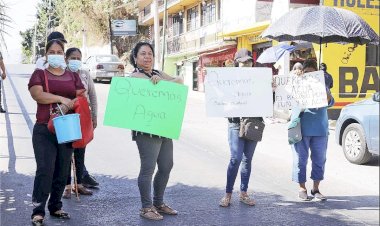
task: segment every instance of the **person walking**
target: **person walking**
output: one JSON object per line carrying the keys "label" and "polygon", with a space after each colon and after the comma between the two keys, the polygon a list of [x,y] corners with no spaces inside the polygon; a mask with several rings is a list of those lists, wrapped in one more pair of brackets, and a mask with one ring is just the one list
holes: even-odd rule
{"label": "person walking", "polygon": [[[306,185],[306,176],[307,164],[310,150],[312,165],[311,178],[313,181],[313,187],[311,190],[312,197],[319,201],[327,200],[325,196],[321,194],[319,187],[320,182],[324,179],[325,166],[329,132],[328,129],[328,122],[327,107],[318,108],[308,109],[303,111],[297,110],[292,111],[292,119],[300,116],[302,140],[292,145],[293,157],[293,167],[292,180],[299,184],[299,191],[298,196],[300,200],[305,201],[312,200],[308,195]],[[307,59],[303,65],[303,73],[307,73],[317,71],[317,64],[315,60]],[[328,107],[332,106],[334,102],[328,87],[326,87]],[[298,74],[299,76],[303,74]]]}
{"label": "person walking", "polygon": [[[172,215],[176,215],[179,213],[164,202],[164,194],[169,178],[170,173],[173,166],[173,143],[171,139],[138,131],[132,131],[132,139],[136,142],[139,152],[141,165],[138,180],[138,185],[141,198],[142,208],[140,211],[140,216],[150,220],[161,220],[164,218],[160,213]],[[153,69],[154,57],[154,51],[152,45],[146,42],[138,42],[132,50],[130,56],[130,62],[134,67],[135,69],[131,76],[136,78],[149,79],[153,84],[157,84],[159,81],[163,80],[182,84],[183,80],[182,77],[174,78],[164,73],[164,72]],[[153,202],[151,196],[152,178],[157,164],[158,169],[154,177],[153,184]]]}
{"label": "person walking", "polygon": [[65,63],[64,54],[64,46],[61,41],[54,39],[46,44],[45,53],[46,59],[49,64],[48,68],[44,70],[35,69],[29,81],[28,86],[30,94],[37,104],[36,122],[33,129],[32,140],[35,157],[37,166],[33,189],[32,200],[34,208],[31,216],[33,225],[43,225],[43,221],[45,216],[45,206],[48,201],[48,209],[51,216],[61,219],[70,219],[69,214],[62,210],[62,203],[61,199],[67,180],[71,157],[73,150],[71,143],[58,144],[56,135],[50,132],[47,125],[50,117],[51,108],[59,104],[63,107],[69,110],[73,108],[76,96],[84,92],[84,87],[78,75],[61,67]]}
{"label": "person walking", "polygon": [[[240,125],[241,118],[235,117],[233,118],[228,118],[228,139],[230,150],[231,155],[229,163],[227,170],[227,178],[225,194],[223,198],[220,201],[219,205],[222,207],[226,207],[230,206],[232,197],[232,193],[234,185],[240,166],[241,180],[239,200],[243,203],[249,206],[255,206],[255,200],[249,196],[247,192],[251,171],[251,164],[253,156],[257,143],[257,141],[246,140],[246,139],[239,137]],[[242,67],[252,67],[253,63],[252,53],[246,49],[243,48],[235,53],[234,61],[235,59],[235,66]]]}
{"label": "person walking", "polygon": [[0,52],[0,70],[1,68],[0,74],[0,78],[1,76],[0,81],[0,113],[4,113],[6,112],[2,106],[2,99],[1,94],[2,84],[2,80],[5,80],[7,75],[6,76],[6,71],[4,63],[3,58],[1,51]]}
{"label": "person walking", "polygon": [[[80,69],[82,64],[82,54],[79,48],[68,48],[65,55],[67,65],[67,69],[78,74],[86,90],[85,95],[87,99],[90,106],[93,125],[94,130],[97,125],[97,98],[94,84],[92,80],[88,71],[82,70]],[[85,163],[85,152],[86,148],[78,148],[74,150],[74,155],[77,183],[77,188],[71,188],[71,167],[69,167],[68,172],[68,177],[66,186],[63,194],[63,198],[71,198],[71,192],[77,190],[79,194],[84,195],[91,195],[94,193],[92,191],[83,186],[82,182],[83,178],[83,174]]]}

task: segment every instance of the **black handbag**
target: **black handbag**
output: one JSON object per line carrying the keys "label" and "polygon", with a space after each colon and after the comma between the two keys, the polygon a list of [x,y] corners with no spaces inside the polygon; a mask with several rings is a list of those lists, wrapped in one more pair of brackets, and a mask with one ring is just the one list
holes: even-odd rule
{"label": "black handbag", "polygon": [[262,118],[260,117],[242,117],[240,121],[240,126],[239,137],[244,139],[253,141],[257,141],[257,142],[262,140],[263,132],[265,127],[265,123],[264,123]]}

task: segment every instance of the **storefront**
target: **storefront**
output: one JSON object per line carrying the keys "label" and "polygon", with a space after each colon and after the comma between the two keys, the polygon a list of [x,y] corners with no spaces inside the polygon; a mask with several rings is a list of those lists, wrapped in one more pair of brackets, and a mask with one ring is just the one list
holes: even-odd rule
{"label": "storefront", "polygon": [[196,73],[194,73],[194,75],[193,79],[194,83],[193,90],[204,91],[204,82],[205,76],[203,71],[202,68],[207,67],[222,67],[224,62],[229,59],[233,60],[235,54],[237,50],[235,45],[231,46],[226,46],[225,48],[221,49],[215,49],[204,53],[200,53],[198,62],[195,63]]}

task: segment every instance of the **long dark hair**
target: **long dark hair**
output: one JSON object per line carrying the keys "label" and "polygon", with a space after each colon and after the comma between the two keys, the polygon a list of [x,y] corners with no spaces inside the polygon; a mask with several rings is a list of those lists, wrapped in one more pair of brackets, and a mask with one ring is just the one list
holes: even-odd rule
{"label": "long dark hair", "polygon": [[46,55],[48,51],[51,47],[53,44],[57,44],[61,47],[63,51],[65,51],[64,46],[64,45],[60,40],[56,39],[53,39],[48,42],[47,43],[45,47],[45,55]]}
{"label": "long dark hair", "polygon": [[65,58],[68,58],[73,52],[78,51],[82,56],[82,53],[80,49],[75,47],[73,47],[68,49],[67,49],[65,54]]}
{"label": "long dark hair", "polygon": [[132,50],[130,56],[130,60],[129,58],[130,63],[135,67],[133,68],[137,68],[137,65],[135,61],[135,58],[137,58],[137,54],[141,47],[143,46],[147,46],[151,49],[153,53],[153,58],[154,56],[154,49],[152,45],[150,43],[146,42],[138,42]]}

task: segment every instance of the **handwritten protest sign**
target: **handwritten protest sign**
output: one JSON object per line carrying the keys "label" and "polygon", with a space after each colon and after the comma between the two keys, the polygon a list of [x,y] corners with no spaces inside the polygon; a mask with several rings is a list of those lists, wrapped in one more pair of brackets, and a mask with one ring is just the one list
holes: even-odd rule
{"label": "handwritten protest sign", "polygon": [[318,71],[314,72],[306,73],[299,76],[291,74],[284,76],[280,75],[275,77],[274,80],[276,86],[275,97],[275,109],[291,109],[295,107],[302,108],[315,108],[324,107],[328,105],[327,100],[325,84],[323,71]]}
{"label": "handwritten protest sign", "polygon": [[271,83],[272,81],[272,72],[270,68],[227,68],[207,68],[207,73],[205,83],[205,89],[206,107],[207,115],[213,117],[248,117],[273,116],[273,99]]}
{"label": "handwritten protest sign", "polygon": [[165,81],[160,81],[157,85],[153,85],[150,80],[137,78],[126,78],[114,77],[112,81],[108,97],[104,121],[104,125],[112,126],[122,128],[126,128],[138,131],[145,132],[169,138],[178,139],[180,134],[187,98],[188,89],[187,86]]}

